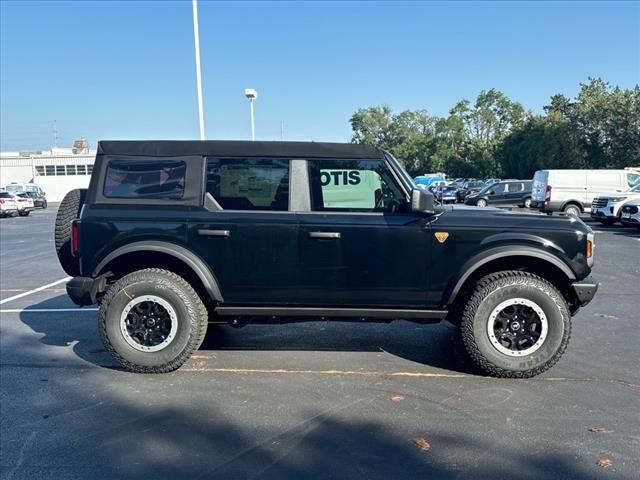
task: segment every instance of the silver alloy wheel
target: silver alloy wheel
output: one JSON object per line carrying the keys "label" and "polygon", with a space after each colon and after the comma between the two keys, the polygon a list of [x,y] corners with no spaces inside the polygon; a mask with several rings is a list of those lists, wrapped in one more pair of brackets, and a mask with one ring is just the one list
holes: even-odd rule
{"label": "silver alloy wheel", "polygon": [[501,303],[493,309],[487,320],[487,333],[493,347],[501,353],[513,357],[520,357],[532,354],[542,346],[548,334],[548,320],[542,308],[533,301],[522,298],[512,298]]}
{"label": "silver alloy wheel", "polygon": [[477,202],[477,206],[480,207],[486,207],[487,205],[487,201],[483,199],[479,199]]}
{"label": "silver alloy wheel", "polygon": [[120,319],[120,329],[126,343],[136,350],[144,352],[155,352],[163,349],[169,345],[175,337],[178,327],[178,320],[174,308],[163,298],[153,295],[144,295],[133,299],[125,306]]}
{"label": "silver alloy wheel", "polygon": [[579,216],[581,212],[579,208],[577,206],[573,205],[568,205],[563,211],[565,214],[572,216]]}
{"label": "silver alloy wheel", "polygon": [[524,208],[530,208],[531,206],[531,200],[532,199],[528,198],[524,201]]}

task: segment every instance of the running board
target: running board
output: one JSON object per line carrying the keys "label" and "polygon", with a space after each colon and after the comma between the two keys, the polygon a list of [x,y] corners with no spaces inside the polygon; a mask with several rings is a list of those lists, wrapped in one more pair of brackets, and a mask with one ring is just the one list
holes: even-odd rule
{"label": "running board", "polygon": [[311,307],[246,307],[220,306],[215,309],[216,313],[221,316],[292,316],[317,317],[321,318],[330,317],[384,318],[389,319],[443,319],[449,314],[447,310],[390,309],[333,308]]}

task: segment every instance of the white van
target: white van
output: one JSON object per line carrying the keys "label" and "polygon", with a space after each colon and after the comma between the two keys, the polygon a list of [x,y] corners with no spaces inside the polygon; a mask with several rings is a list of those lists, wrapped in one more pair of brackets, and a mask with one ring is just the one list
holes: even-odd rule
{"label": "white van", "polygon": [[541,170],[535,172],[533,180],[531,208],[535,208],[547,213],[562,211],[568,214],[577,215],[583,212],[589,212],[594,198],[600,195],[612,192],[620,192],[625,191],[640,183],[640,172],[632,170],[606,170]]}

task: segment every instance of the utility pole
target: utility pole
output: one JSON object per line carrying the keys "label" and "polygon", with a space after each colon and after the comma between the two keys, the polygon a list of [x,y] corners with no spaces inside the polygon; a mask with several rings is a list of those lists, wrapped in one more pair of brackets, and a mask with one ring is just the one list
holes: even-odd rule
{"label": "utility pole", "polygon": [[53,129],[53,135],[54,139],[53,148],[56,149],[58,148],[58,139],[57,122],[58,121],[54,120]]}
{"label": "utility pole", "polygon": [[280,126],[280,141],[283,141],[284,139],[284,123],[281,119]]}

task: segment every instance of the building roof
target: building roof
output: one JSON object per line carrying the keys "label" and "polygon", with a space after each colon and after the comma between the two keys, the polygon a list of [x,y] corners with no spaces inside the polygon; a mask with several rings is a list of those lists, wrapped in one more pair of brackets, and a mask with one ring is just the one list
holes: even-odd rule
{"label": "building roof", "polygon": [[340,143],[308,142],[245,141],[170,141],[166,140],[158,141],[153,140],[137,141],[117,141],[105,140],[98,142],[97,154],[112,155],[157,156],[249,156],[276,157],[327,158],[378,159],[384,155],[380,149],[368,145]]}

